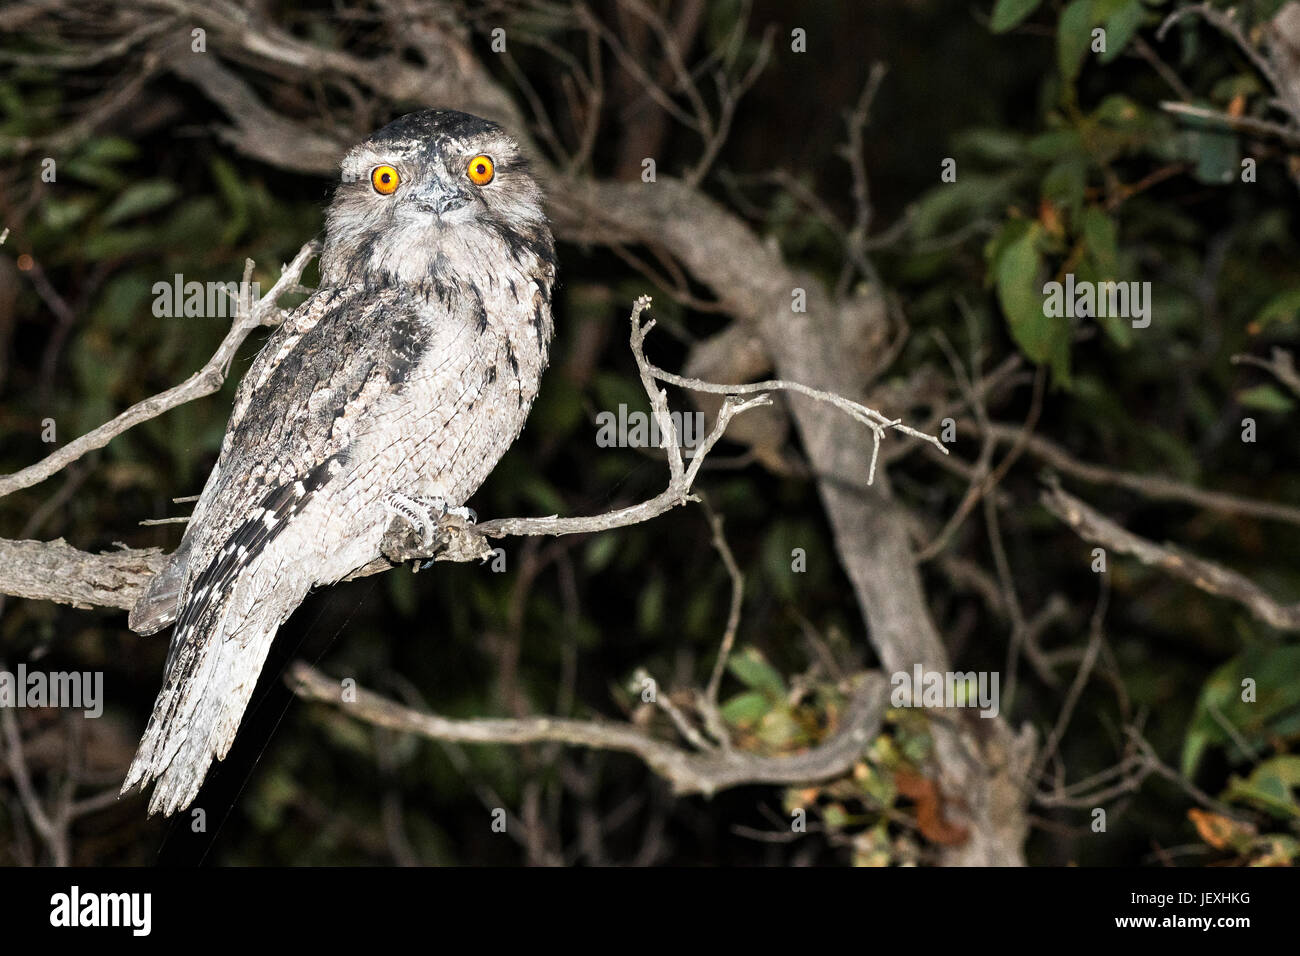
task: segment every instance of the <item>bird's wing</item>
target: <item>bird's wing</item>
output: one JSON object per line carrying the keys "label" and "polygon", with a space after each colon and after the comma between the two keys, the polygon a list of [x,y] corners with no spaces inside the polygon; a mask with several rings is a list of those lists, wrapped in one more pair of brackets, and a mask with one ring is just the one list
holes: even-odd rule
{"label": "bird's wing", "polygon": [[287,316],[258,353],[241,382],[223,440],[218,461],[206,480],[204,488],[192,511],[182,540],[161,571],[154,576],[129,613],[128,626],[135,632],[146,635],[156,633],[174,622],[179,611],[178,604],[186,582],[197,529],[204,526],[204,516],[214,501],[222,498],[216,491],[223,474],[223,465],[230,456],[237,427],[245,418],[259,388],[264,388],[266,380],[280,363],[300,342],[304,334],[315,326],[329,312],[337,297],[318,292]]}
{"label": "bird's wing", "polygon": [[301,478],[330,457],[344,451],[367,424],[374,404],[402,386],[415,363],[429,343],[429,327],[411,301],[401,297],[331,291],[316,294],[272,335],[240,384],[217,467],[220,479],[196,505],[194,520],[201,528],[219,515],[230,517],[283,483]]}
{"label": "bird's wing", "polygon": [[158,778],[151,808],[170,812],[192,801],[214,756],[225,757],[276,631],[311,586],[310,572],[281,576],[287,556],[267,554],[275,541],[347,461],[351,444],[365,431],[379,403],[402,390],[412,368],[432,342],[430,311],[398,298],[328,292],[313,297],[271,337],[241,384],[217,469],[196,507],[188,564],[166,668],[165,682],[123,789]]}
{"label": "bird's wing", "polygon": [[143,635],[157,632],[175,621],[191,568],[200,569],[212,558],[214,543],[235,530],[230,523],[258,493],[269,496],[291,476],[303,475],[345,447],[359,423],[359,415],[340,421],[332,413],[347,407],[332,404],[337,397],[347,402],[374,400],[384,382],[399,381],[423,341],[412,305],[373,297],[368,302],[346,292],[320,291],[292,312],[265,343],[240,384],[217,462],[191,514],[185,535],[163,570],[156,575],[129,614],[128,627]]}

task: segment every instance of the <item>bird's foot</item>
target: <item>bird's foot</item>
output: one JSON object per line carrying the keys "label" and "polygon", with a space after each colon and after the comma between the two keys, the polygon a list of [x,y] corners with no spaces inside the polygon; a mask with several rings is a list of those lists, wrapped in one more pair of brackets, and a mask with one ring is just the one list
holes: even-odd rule
{"label": "bird's foot", "polygon": [[448,515],[459,518],[470,524],[477,523],[477,514],[467,507],[452,507],[445,499],[438,497],[409,496],[393,492],[384,497],[383,506],[387,512],[404,520],[420,540],[422,547],[431,547],[439,527]]}

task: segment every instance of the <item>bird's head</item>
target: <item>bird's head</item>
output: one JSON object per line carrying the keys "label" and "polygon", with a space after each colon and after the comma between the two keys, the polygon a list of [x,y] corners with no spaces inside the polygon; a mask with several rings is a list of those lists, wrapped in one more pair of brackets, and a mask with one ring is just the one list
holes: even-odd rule
{"label": "bird's head", "polygon": [[553,258],[552,240],[543,207],[543,196],[517,143],[495,123],[453,110],[426,110],[398,118],[349,151],[341,165],[341,180],[328,211],[322,266],[324,281],[334,284],[441,286],[456,278],[474,280],[504,267],[509,259],[526,269]]}

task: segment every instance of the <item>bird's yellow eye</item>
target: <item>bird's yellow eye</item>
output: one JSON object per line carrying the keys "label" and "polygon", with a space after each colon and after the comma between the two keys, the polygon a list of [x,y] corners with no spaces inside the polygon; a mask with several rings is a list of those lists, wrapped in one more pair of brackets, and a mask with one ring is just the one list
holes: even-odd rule
{"label": "bird's yellow eye", "polygon": [[494,177],[494,162],[488,155],[477,155],[469,161],[466,173],[471,182],[479,186],[484,186],[491,182]]}
{"label": "bird's yellow eye", "polygon": [[390,195],[396,190],[400,182],[400,177],[396,169],[390,165],[381,165],[374,168],[371,173],[371,182],[375,191],[383,195]]}

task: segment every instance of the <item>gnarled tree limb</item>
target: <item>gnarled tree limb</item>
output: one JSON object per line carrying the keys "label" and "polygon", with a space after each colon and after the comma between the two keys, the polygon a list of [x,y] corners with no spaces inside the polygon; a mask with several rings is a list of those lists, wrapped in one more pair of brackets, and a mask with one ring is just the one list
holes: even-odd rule
{"label": "gnarled tree limb", "polygon": [[825,741],[807,751],[790,756],[768,757],[722,748],[692,752],[658,739],[628,724],[541,717],[510,719],[451,719],[414,710],[365,689],[355,689],[355,700],[343,701],[339,682],[300,660],[290,667],[285,682],[302,700],[328,703],[367,723],[442,741],[516,744],[548,742],[631,753],[643,760],[651,769],[670,782],[675,793],[711,795],[732,787],[750,784],[796,784],[834,778],[849,771],[879,730],[888,698],[885,677],[875,672],[861,674],[835,730]]}
{"label": "gnarled tree limb", "polygon": [[129,549],[101,554],[93,554],[73,548],[61,538],[53,541],[0,540],[0,594],[67,604],[78,608],[105,607],[130,610],[148,582],[167,562],[161,549]]}

